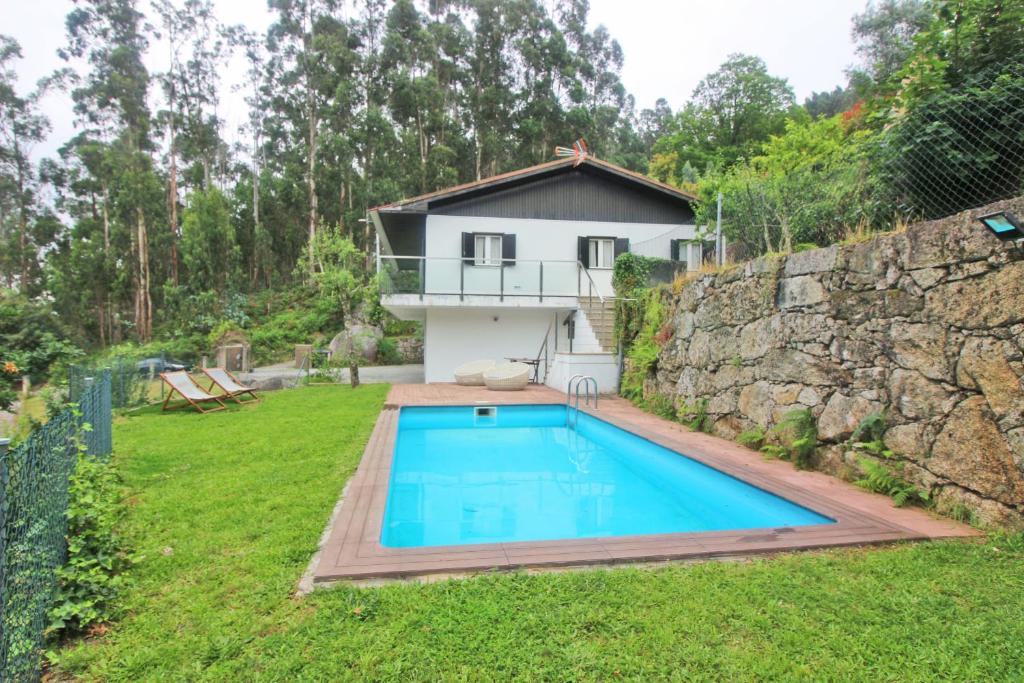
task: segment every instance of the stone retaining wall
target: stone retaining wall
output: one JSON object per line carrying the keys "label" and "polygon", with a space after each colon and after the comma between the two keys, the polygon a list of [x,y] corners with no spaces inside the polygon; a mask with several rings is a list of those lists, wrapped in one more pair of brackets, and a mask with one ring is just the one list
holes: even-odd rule
{"label": "stone retaining wall", "polygon": [[845,444],[863,417],[886,408],[888,425],[884,443],[904,461],[904,475],[915,484],[930,490],[940,509],[970,509],[982,522],[1024,527],[1024,262],[1024,247],[1002,243],[988,235],[975,216],[1003,208],[1024,217],[1023,197],[855,244],[758,259],[689,281],[668,297],[670,336],[644,389],[672,397],[677,406],[706,399],[716,434],[729,438],[756,426],[767,430],[792,408],[810,408],[817,420],[821,445],[816,454],[816,467],[845,477],[855,476],[859,457]]}

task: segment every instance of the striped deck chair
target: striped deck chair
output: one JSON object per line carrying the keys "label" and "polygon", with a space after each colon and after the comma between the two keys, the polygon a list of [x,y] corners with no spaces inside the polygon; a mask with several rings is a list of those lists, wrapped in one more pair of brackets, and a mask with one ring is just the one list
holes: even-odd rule
{"label": "striped deck chair", "polygon": [[[225,409],[225,406],[219,397],[212,395],[198,385],[186,371],[160,373],[161,380],[168,385],[169,391],[163,403],[163,410],[167,411],[190,406],[202,413],[212,412]],[[170,403],[175,392],[179,394],[186,402],[174,405]],[[215,402],[216,406],[204,408],[204,406]]]}
{"label": "striped deck chair", "polygon": [[[230,398],[239,403],[252,403],[260,401],[253,388],[242,384],[227,370],[220,368],[203,368],[202,371],[211,381],[209,389],[212,393],[214,385],[218,387],[225,393],[221,398]],[[238,397],[247,394],[252,398],[243,401]]]}

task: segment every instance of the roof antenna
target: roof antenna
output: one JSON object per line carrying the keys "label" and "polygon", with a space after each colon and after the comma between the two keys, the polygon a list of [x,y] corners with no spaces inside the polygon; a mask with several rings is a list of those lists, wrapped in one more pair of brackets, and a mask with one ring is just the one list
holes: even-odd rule
{"label": "roof antenna", "polygon": [[555,156],[561,158],[575,157],[574,167],[578,166],[589,156],[591,156],[584,138],[580,138],[573,144],[572,148],[568,148],[560,146],[555,146]]}

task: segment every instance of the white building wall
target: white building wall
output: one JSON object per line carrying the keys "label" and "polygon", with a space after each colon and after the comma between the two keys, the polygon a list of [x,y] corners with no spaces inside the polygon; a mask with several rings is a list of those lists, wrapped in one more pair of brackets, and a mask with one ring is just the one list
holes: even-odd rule
{"label": "white building wall", "polygon": [[[454,382],[454,369],[469,361],[487,359],[503,362],[508,357],[535,358],[548,330],[555,320],[555,313],[550,310],[517,308],[489,309],[451,308],[427,308],[424,335],[425,382]],[[561,311],[558,319],[563,319],[568,311]]]}
{"label": "white building wall", "polygon": [[576,375],[580,375],[593,377],[597,383],[599,394],[617,393],[618,389],[619,370],[617,355],[610,353],[564,353],[560,351],[554,357],[546,383],[550,387],[563,392],[567,390],[568,382],[570,378]]}
{"label": "white building wall", "polygon": [[[593,236],[629,238],[631,251],[647,256],[670,259],[670,243],[672,239],[693,239],[696,235],[696,226],[635,223],[467,217],[434,214],[426,217],[426,257],[450,257],[448,262],[427,261],[426,287],[428,292],[460,292],[462,232],[506,233],[516,235],[518,261],[544,261],[544,291],[546,295],[576,294],[578,236]],[[504,292],[537,296],[540,284],[539,266],[535,263],[519,263],[505,270]],[[465,268],[464,291],[480,293],[498,292],[501,269],[475,266]],[[601,295],[612,296],[611,269],[590,268],[590,274]],[[580,290],[587,295],[587,281],[584,276]]]}

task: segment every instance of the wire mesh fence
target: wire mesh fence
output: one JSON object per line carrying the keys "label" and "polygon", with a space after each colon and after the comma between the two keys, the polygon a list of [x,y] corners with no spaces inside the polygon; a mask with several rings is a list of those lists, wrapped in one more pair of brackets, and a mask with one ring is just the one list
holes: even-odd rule
{"label": "wire mesh fence", "polygon": [[1021,194],[1024,190],[1024,65],[1007,65],[995,75],[987,74],[978,75],[954,88],[923,96],[905,111],[898,114],[878,139],[877,170],[881,189],[889,194],[882,203],[911,218],[938,218]]}
{"label": "wire mesh fence", "polygon": [[72,365],[68,367],[68,393],[70,402],[77,402],[89,384],[94,378],[106,373],[110,375],[112,407],[116,409],[132,408],[147,404],[149,396],[149,387],[152,374],[144,367],[140,370],[138,362],[130,358],[124,357],[112,359],[104,363],[103,367]]}
{"label": "wire mesh fence", "polygon": [[41,653],[44,643],[47,614],[57,585],[56,570],[65,560],[69,479],[75,468],[80,443],[90,457],[108,459],[112,449],[111,373],[104,370],[83,386],[78,403],[54,417],[15,448],[0,447],[0,682],[38,681],[41,676]]}
{"label": "wire mesh fence", "polygon": [[[765,147],[762,155],[711,177],[709,186],[722,193],[722,226],[730,240],[729,258],[740,259],[773,252],[788,252],[862,238],[920,220],[940,218],[1024,194],[1024,64],[1012,62],[935,85],[907,83],[900,95],[867,100],[836,119],[822,119],[794,129]],[[713,228],[717,218],[712,201],[699,208],[699,220]]]}

